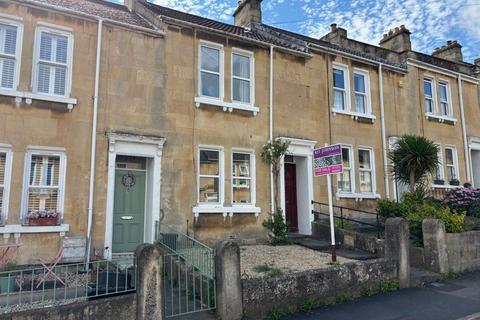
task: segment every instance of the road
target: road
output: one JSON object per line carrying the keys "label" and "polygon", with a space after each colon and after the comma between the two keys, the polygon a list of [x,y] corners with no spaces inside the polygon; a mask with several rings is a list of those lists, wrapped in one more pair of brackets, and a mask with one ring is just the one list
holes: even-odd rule
{"label": "road", "polygon": [[372,297],[360,299],[343,304],[318,309],[308,313],[298,313],[283,317],[282,320],[455,320],[475,314],[479,317],[471,317],[472,320],[480,319],[480,272],[465,275],[457,279],[448,281],[444,283],[435,283],[422,288],[406,289],[391,293],[377,295]]}

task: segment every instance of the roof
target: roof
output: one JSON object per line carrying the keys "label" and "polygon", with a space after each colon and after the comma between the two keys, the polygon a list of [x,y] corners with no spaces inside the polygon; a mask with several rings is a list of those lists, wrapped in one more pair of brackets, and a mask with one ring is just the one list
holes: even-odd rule
{"label": "roof", "polygon": [[248,40],[257,41],[276,46],[303,54],[310,54],[311,50],[310,45],[312,44],[334,50],[344,52],[348,54],[380,62],[398,68],[406,70],[406,66],[402,64],[397,63],[375,56],[375,55],[350,49],[318,39],[313,38],[300,34],[273,27],[265,24],[255,24],[249,29],[183,12],[147,2],[145,5],[153,12],[165,18],[168,18],[210,29],[217,30],[235,36],[246,38]]}
{"label": "roof", "polygon": [[102,0],[17,0],[17,2],[38,5],[62,10],[65,9],[81,14],[85,14],[100,18],[106,19],[121,23],[130,25],[134,27],[139,27],[143,28],[154,29],[150,23],[137,14],[128,10],[126,6]]}

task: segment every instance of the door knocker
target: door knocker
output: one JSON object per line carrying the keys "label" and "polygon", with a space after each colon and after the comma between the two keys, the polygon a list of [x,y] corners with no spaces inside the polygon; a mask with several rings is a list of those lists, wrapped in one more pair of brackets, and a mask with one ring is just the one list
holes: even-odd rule
{"label": "door knocker", "polygon": [[126,187],[128,191],[135,185],[136,181],[135,176],[129,172],[123,176],[122,179],[122,184]]}

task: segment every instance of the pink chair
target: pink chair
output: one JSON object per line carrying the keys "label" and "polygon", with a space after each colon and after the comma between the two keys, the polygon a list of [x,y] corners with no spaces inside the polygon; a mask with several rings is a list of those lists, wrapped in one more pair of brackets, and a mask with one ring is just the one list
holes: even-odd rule
{"label": "pink chair", "polygon": [[64,285],[65,285],[65,282],[55,273],[55,269],[56,265],[60,262],[63,256],[64,252],[64,245],[62,240],[61,243],[60,248],[56,256],[49,259],[39,259],[40,264],[48,271],[37,276],[37,284],[36,288],[37,288],[43,283],[47,280],[48,276],[51,275]]}

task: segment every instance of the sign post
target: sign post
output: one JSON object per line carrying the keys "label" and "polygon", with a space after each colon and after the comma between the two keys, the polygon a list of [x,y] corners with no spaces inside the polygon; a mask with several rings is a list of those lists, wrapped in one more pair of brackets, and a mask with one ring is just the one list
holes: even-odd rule
{"label": "sign post", "polygon": [[329,207],[330,226],[331,236],[331,249],[332,261],[336,262],[336,251],[335,230],[333,210],[332,184],[331,179],[331,174],[343,173],[342,149],[340,143],[335,145],[325,145],[325,147],[314,150],[314,174],[316,177],[321,176],[327,176],[327,183]]}

